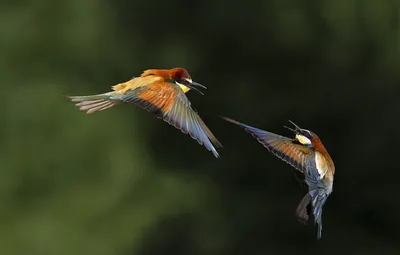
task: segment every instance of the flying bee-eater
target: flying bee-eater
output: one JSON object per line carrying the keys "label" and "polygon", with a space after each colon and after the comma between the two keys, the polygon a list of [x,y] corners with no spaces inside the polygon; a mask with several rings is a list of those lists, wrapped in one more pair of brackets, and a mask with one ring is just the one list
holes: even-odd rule
{"label": "flying bee-eater", "polygon": [[206,87],[192,80],[188,72],[183,68],[174,68],[169,70],[163,69],[150,69],[143,72],[140,77],[135,77],[128,81],[112,86],[112,91],[107,93],[85,96],[68,96],[72,102],[76,102],[76,106],[81,110],[89,114],[107,109],[121,103],[132,103],[154,114],[168,123],[181,130],[183,133],[188,134],[200,144],[205,146],[206,149],[212,152],[217,159],[219,155],[215,147],[223,147],[200,117],[197,112],[192,109],[191,104],[185,93],[192,89],[197,91],[203,94],[197,87],[206,89]]}
{"label": "flying bee-eater", "polygon": [[308,187],[308,193],[303,197],[296,210],[296,216],[300,221],[307,222],[310,211],[313,213],[315,223],[318,227],[317,238],[321,240],[322,234],[322,208],[330,194],[332,193],[335,169],[334,164],[329,154],[322,143],[319,137],[314,133],[308,130],[300,128],[298,125],[289,120],[294,126],[294,129],[284,126],[286,128],[294,132],[295,136],[293,139],[255,128],[231,119],[223,117],[226,120],[238,125],[243,128],[259,141],[269,151],[282,160],[294,167],[304,175],[304,181]]}

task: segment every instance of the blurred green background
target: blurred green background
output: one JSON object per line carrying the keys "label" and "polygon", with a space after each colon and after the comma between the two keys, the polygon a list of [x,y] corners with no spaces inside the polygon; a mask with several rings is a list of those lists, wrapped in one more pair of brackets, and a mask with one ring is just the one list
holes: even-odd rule
{"label": "blurred green background", "polygon": [[[400,3],[396,0],[341,0],[307,1],[290,0],[242,1],[207,0],[203,1],[87,0],[53,1],[28,0],[23,2],[2,1],[0,11],[0,72],[2,89],[0,133],[1,137],[0,204],[0,254],[60,255],[64,254],[87,255],[92,254],[143,255],[170,254],[209,255],[252,254],[400,254],[399,185],[398,147],[399,141],[400,83]],[[194,140],[135,106],[123,105],[87,117],[60,95],[81,95],[107,92],[113,84],[125,81],[149,68],[168,68],[185,67],[194,80],[208,86],[205,97],[191,91],[188,96],[206,123],[224,145],[217,160]],[[295,221],[294,212],[305,191],[294,178],[291,167],[270,154],[248,134],[239,128],[220,119],[217,115],[224,115],[263,129],[289,136],[289,132],[282,127],[289,119],[319,135],[333,158],[337,171],[333,192],[324,208],[323,241],[316,241],[316,228],[311,222],[306,226]]]}

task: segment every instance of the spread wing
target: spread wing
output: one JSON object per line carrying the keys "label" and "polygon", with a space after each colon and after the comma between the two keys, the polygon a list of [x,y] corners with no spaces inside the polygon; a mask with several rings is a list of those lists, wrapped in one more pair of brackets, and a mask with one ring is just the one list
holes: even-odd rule
{"label": "spread wing", "polygon": [[122,96],[122,101],[126,102],[133,103],[143,108],[172,125],[181,130],[183,133],[188,134],[200,144],[205,146],[210,151],[214,154],[215,158],[220,156],[214,147],[222,147],[222,146],[197,113],[192,109],[190,101],[179,87],[173,84],[164,82],[155,82],[127,92],[126,94]]}
{"label": "spread wing", "polygon": [[312,150],[306,147],[293,143],[292,139],[269,132],[255,128],[231,119],[223,117],[224,119],[240,126],[243,128],[259,141],[262,144],[272,153],[287,163],[291,165],[303,173],[307,172],[306,171],[306,156],[312,153]]}

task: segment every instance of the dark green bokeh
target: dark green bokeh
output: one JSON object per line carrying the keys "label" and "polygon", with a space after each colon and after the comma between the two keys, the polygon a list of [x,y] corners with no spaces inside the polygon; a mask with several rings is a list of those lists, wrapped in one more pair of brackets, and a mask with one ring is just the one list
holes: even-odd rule
{"label": "dark green bokeh", "polygon": [[[296,0],[244,1],[121,1],[94,0],[48,1],[29,0],[24,3],[3,2],[0,9],[0,73],[2,84],[1,116],[0,227],[0,254],[52,255],[56,254],[95,255],[216,254],[396,254],[400,252],[399,188],[398,143],[399,112],[400,5],[398,1],[354,0],[300,1]],[[194,106],[224,146],[219,160],[189,137],[137,107],[122,105],[88,117],[59,95],[65,94],[80,95],[106,92],[113,85],[138,75],[146,68],[186,67],[195,81],[208,86],[205,97],[191,91],[188,95]],[[337,171],[334,191],[324,208],[323,219],[324,225],[323,240],[317,243],[315,226],[311,223],[306,227],[295,221],[294,210],[306,191],[298,185],[289,166],[271,155],[247,133],[216,116],[224,115],[273,132],[290,135],[282,126],[290,119],[320,136],[335,162]]]}

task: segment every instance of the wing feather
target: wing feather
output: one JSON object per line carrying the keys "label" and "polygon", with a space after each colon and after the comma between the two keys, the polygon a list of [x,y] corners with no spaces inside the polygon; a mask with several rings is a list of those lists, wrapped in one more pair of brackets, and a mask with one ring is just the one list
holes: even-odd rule
{"label": "wing feather", "polygon": [[221,147],[220,143],[205,124],[198,114],[192,109],[191,104],[181,88],[173,84],[164,82],[156,82],[154,83],[131,90],[122,96],[122,101],[126,102],[133,103],[151,112],[171,125],[182,131],[183,133],[188,134],[200,144],[205,146],[210,151],[214,154],[215,158],[220,156],[214,147]]}
{"label": "wing feather", "polygon": [[228,121],[238,125],[242,127],[254,137],[265,147],[272,153],[282,160],[291,165],[304,174],[306,172],[305,163],[306,159],[306,155],[311,154],[312,150],[298,144],[293,143],[293,140],[289,138],[256,128],[250,126],[228,118],[223,118]]}

